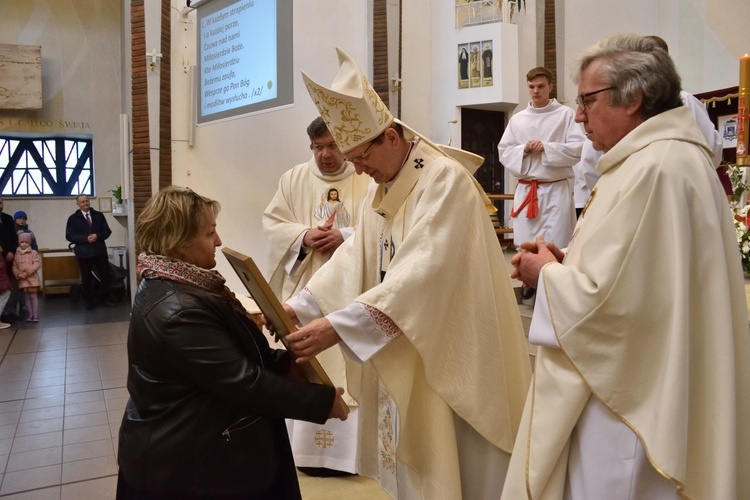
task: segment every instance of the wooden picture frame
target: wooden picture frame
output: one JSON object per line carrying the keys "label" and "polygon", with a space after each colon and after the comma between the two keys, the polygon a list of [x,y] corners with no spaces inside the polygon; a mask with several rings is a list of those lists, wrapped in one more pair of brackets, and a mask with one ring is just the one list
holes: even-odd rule
{"label": "wooden picture frame", "polygon": [[98,197],[99,212],[106,213],[112,213],[112,197]]}
{"label": "wooden picture frame", "polygon": [[[222,252],[244,285],[267,320],[274,328],[284,346],[288,349],[288,344],[284,337],[296,331],[296,327],[291,321],[280,302],[273,292],[252,258],[241,253],[228,248],[223,248]],[[300,365],[308,381],[329,386],[334,385],[318,361],[314,359]]]}

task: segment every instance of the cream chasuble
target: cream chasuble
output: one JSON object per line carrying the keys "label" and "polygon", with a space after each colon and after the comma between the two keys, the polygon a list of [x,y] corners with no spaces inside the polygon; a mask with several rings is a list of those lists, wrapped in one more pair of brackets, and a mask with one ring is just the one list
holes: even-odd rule
{"label": "cream chasuble", "polygon": [[[299,164],[282,175],[277,192],[263,214],[263,230],[269,244],[270,286],[281,302],[299,292],[314,273],[330,257],[311,250],[300,260],[301,237],[308,229],[325,224],[330,218],[334,228],[342,230],[349,227],[354,231],[370,177],[357,175],[352,164],[346,161],[340,173],[325,176],[318,168],[313,156],[307,163]],[[323,425],[301,421],[288,421],[289,434],[296,464],[302,467],[323,467],[355,473],[357,437],[356,403],[347,391],[343,397],[354,413],[346,421],[330,420]],[[335,385],[346,389],[346,369],[343,355],[338,347],[321,353],[317,358]],[[329,200],[331,189],[336,189],[338,201]]]}
{"label": "cream chasuble", "polygon": [[[362,376],[349,380],[349,388],[360,404],[360,435],[361,473],[376,476],[385,468],[408,475],[408,492],[401,488],[403,478],[399,477],[398,498],[462,498],[457,432],[462,422],[497,450],[511,451],[530,374],[528,357],[520,317],[500,246],[488,218],[485,204],[489,201],[471,174],[457,163],[421,141],[414,146],[394,184],[386,191],[384,186],[371,185],[355,236],[346,242],[309,282],[307,288],[324,314],[339,311],[354,301],[373,311],[373,320],[395,325],[401,333],[360,367]],[[381,453],[387,446],[388,429],[396,438],[395,456]],[[502,471],[486,471],[496,477]]]}
{"label": "cream chasuble", "polygon": [[[371,178],[356,174],[353,165],[347,162],[341,173],[329,176],[321,173],[317,166],[313,157],[307,163],[299,164],[282,175],[277,192],[263,214],[263,225],[264,235],[269,241],[269,261],[271,269],[269,282],[274,292],[282,302],[300,291],[312,275],[314,251],[310,251],[290,275],[285,268],[290,249],[304,232],[311,228],[323,225],[333,212],[335,229],[357,226],[358,215]],[[332,204],[327,201],[329,190],[333,188],[338,191],[339,203]],[[300,251],[298,247],[292,250],[296,257]],[[322,256],[319,266],[328,259]]]}
{"label": "cream chasuble", "polygon": [[[652,469],[671,483],[673,495],[696,499],[750,499],[750,369],[750,338],[742,272],[731,214],[711,161],[711,154],[685,106],[654,116],[636,128],[600,159],[597,168],[602,175],[580,220],[563,264],[545,265],[540,276],[542,294],[537,296],[537,310],[546,316],[558,345],[541,346],[502,498],[563,499],[571,442],[585,455],[588,444],[575,432],[585,432],[588,425],[583,420],[605,422],[596,412],[603,408],[638,437]],[[651,492],[618,496],[607,491],[606,499],[664,497]],[[597,446],[611,445],[606,440]]]}

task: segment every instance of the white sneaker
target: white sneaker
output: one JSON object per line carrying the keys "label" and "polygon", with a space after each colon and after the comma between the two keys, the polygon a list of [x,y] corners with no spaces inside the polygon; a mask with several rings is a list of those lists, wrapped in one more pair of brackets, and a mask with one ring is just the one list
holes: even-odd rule
{"label": "white sneaker", "polygon": [[0,329],[6,329],[11,327],[12,325],[9,323],[0,322]]}

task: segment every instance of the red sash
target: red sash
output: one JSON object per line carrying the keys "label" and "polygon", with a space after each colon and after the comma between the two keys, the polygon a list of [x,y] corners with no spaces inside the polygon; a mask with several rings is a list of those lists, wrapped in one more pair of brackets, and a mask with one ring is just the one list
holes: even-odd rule
{"label": "red sash", "polygon": [[529,180],[519,180],[518,183],[523,184],[530,185],[530,188],[526,196],[519,207],[512,210],[510,216],[515,219],[519,213],[526,207],[528,207],[526,218],[537,218],[539,210],[538,204],[537,189],[538,185],[550,184],[561,180],[565,180],[567,179],[562,179],[555,181],[539,181],[535,179]]}

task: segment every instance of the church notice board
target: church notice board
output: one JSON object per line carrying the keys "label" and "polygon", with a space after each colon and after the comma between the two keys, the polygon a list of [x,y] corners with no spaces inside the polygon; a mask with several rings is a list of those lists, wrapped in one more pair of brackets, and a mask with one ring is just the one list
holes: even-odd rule
{"label": "church notice board", "polygon": [[[289,349],[285,336],[297,330],[251,257],[225,247],[222,252],[229,262],[267,320],[275,329],[284,346]],[[314,358],[300,366],[309,381],[330,386],[334,385],[318,361]]]}

